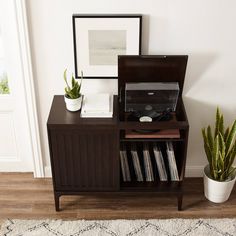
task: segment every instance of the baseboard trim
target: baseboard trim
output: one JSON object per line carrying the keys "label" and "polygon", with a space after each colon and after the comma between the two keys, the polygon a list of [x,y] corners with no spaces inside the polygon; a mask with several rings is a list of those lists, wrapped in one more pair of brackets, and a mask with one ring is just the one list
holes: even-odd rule
{"label": "baseboard trim", "polygon": [[[185,176],[188,177],[201,177],[203,176],[203,172],[204,166],[186,166],[186,171]],[[51,168],[50,166],[46,166],[45,169],[45,177],[50,178],[48,177],[52,177]]]}
{"label": "baseboard trim", "polygon": [[45,176],[47,178],[53,177],[52,176],[51,167],[50,166],[46,166],[44,170]]}
{"label": "baseboard trim", "polygon": [[204,166],[186,166],[186,171],[185,176],[188,177],[201,177],[203,176],[203,172]]}

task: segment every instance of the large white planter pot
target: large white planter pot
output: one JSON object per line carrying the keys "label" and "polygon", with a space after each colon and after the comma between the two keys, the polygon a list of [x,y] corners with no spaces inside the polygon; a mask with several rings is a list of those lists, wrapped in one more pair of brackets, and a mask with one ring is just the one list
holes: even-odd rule
{"label": "large white planter pot", "polygon": [[209,178],[210,174],[209,176],[210,171],[209,169],[209,165],[207,165],[204,169],[204,189],[205,197],[212,202],[217,203],[222,203],[228,200],[232,190],[235,183],[236,177],[227,181],[222,182],[213,180],[214,179]]}
{"label": "large white planter pot", "polygon": [[65,95],[64,98],[66,105],[67,110],[74,112],[79,110],[81,109],[82,97],[81,95],[80,97],[76,99],[73,99],[67,98]]}

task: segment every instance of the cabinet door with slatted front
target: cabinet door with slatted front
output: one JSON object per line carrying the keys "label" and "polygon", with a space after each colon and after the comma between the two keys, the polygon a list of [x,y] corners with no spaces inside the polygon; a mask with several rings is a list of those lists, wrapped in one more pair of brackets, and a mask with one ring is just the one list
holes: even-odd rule
{"label": "cabinet door with slatted front", "polygon": [[56,191],[114,191],[119,190],[119,140],[118,131],[115,129],[101,129],[95,128],[93,129],[87,129],[65,130],[61,129],[49,130],[49,139],[51,154],[51,162],[54,181],[54,187]]}

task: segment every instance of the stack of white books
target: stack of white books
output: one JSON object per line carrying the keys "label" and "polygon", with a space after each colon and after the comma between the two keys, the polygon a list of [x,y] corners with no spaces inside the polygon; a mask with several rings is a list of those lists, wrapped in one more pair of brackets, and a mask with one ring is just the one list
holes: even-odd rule
{"label": "stack of white books", "polygon": [[92,94],[84,95],[83,100],[81,112],[81,117],[84,118],[111,118],[113,115],[113,95],[111,95],[107,93],[102,93],[98,94]]}

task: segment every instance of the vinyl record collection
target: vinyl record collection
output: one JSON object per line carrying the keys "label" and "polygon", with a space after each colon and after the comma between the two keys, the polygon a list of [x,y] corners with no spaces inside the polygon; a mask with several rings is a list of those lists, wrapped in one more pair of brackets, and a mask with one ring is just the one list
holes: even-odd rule
{"label": "vinyl record collection", "polygon": [[174,146],[172,142],[156,143],[158,142],[146,142],[137,144],[136,142],[131,142],[127,144],[122,143],[120,151],[120,160],[122,179],[124,182],[135,181],[141,182],[146,181],[146,182],[161,181],[180,181],[179,177],[175,155]]}

